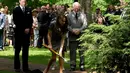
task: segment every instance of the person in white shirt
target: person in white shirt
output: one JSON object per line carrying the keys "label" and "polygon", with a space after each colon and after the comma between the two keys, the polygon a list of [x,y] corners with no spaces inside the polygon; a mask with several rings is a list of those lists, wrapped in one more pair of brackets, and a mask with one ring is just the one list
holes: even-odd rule
{"label": "person in white shirt", "polygon": [[13,41],[14,37],[13,39],[14,33],[14,23],[13,25],[12,20],[13,18],[11,14],[9,14],[7,15],[8,19],[8,33],[9,43],[9,47],[13,47]]}
{"label": "person in white shirt", "polygon": [[38,12],[35,8],[32,12],[33,14],[33,28],[34,40],[34,47],[37,47],[38,37],[39,32],[38,27],[38,23],[37,16]]}

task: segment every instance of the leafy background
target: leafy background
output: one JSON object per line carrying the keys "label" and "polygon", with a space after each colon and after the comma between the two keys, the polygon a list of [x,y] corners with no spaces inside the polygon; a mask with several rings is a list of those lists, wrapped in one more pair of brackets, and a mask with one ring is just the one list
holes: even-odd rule
{"label": "leafy background", "polygon": [[86,49],[85,56],[86,63],[85,63],[87,68],[89,69],[98,71],[99,73],[103,72],[108,73],[115,73],[119,71],[122,73],[125,73],[127,71],[129,73],[130,65],[130,28],[130,16],[130,5],[126,6],[125,9],[127,9],[125,16],[126,17],[121,18],[120,16],[116,15],[111,15],[109,14],[110,19],[113,24],[110,26],[101,25],[94,23],[89,25],[87,29],[84,32],[82,36],[78,39],[81,43],[80,46],[81,46]]}
{"label": "leafy background", "polygon": [[[47,3],[54,4],[54,3],[59,5],[64,4],[69,4],[67,5],[72,6],[72,2],[73,4],[74,0],[28,0],[28,5],[34,8],[39,6],[47,4]],[[92,7],[91,5],[93,13],[98,6],[99,9],[100,7],[103,12],[104,10],[105,12],[107,5],[112,4],[119,4],[119,0],[92,0]],[[16,2],[20,1],[18,0],[0,0],[0,2],[4,3],[4,5],[7,5],[12,12],[13,7],[14,9],[15,3]],[[79,1],[80,3],[80,0]],[[129,0],[127,0],[127,1],[128,1]]]}
{"label": "leafy background", "polygon": [[[79,39],[82,43],[79,45],[86,49],[85,54],[85,58],[86,62],[85,64],[86,68],[93,70],[95,70],[99,72],[113,73],[119,71],[122,73],[124,73],[123,71],[127,70],[128,72],[129,73],[130,63],[130,28],[130,19],[121,19],[120,16],[117,16],[109,15],[112,21],[113,25],[109,26],[101,25],[99,25],[95,23],[90,24],[86,30],[85,29],[84,33]],[[96,8],[102,8],[100,9],[104,12],[106,10],[107,6],[111,4],[118,5],[119,5],[119,1],[117,0],[92,0],[92,6],[91,4],[92,9],[92,13],[94,13]],[[31,1],[33,0],[28,0],[28,5],[34,7],[34,8],[38,6],[43,5],[47,3],[54,4],[52,3],[59,4],[64,4],[69,3],[70,6],[73,2],[73,0],[50,0],[52,1],[46,0],[37,0]],[[8,9],[13,9],[13,8],[15,4],[18,0],[0,0],[2,2],[10,8]],[[130,8],[129,6],[125,8],[129,9],[126,15],[128,18],[130,15]],[[130,1],[128,0],[127,0],[125,1]]]}

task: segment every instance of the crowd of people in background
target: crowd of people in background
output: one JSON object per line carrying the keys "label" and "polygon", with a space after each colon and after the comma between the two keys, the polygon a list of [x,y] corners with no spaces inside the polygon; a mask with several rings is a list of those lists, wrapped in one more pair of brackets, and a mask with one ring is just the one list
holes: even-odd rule
{"label": "crowd of people in background", "polygon": [[[47,45],[48,40],[47,42],[47,37],[44,37],[47,35],[48,29],[46,27],[47,24],[48,26],[51,20],[55,20],[55,19],[57,15],[60,10],[64,10],[65,11],[65,15],[67,15],[70,11],[69,6],[67,4],[63,5],[54,5],[56,4],[53,5],[47,4],[40,7],[36,7],[38,8],[32,9],[33,22],[34,20],[31,32],[31,39],[30,37],[31,41],[30,46],[41,48],[42,46],[42,42],[45,42]],[[6,16],[6,23],[4,28],[3,39],[4,37],[3,44],[4,45],[6,45],[4,46],[9,45],[11,47],[15,46],[14,45],[14,32],[15,24],[13,23],[13,19],[12,12],[9,11],[8,6],[3,6],[2,2],[1,4],[0,2],[0,7],[1,11],[0,9],[1,13],[2,13],[6,15],[5,18]],[[19,5],[18,1],[17,3],[16,1],[16,6],[14,7],[18,7]],[[3,49],[1,48],[0,48],[1,51]],[[45,31],[44,32],[44,33],[41,32]],[[42,24],[43,24],[43,25],[39,25]],[[45,24],[45,27],[44,25]]]}
{"label": "crowd of people in background", "polygon": [[110,22],[109,16],[105,17],[106,14],[109,14],[122,16],[122,12],[123,12],[125,5],[126,7],[128,3],[127,3],[123,0],[118,0],[120,1],[120,5],[116,6],[118,5],[108,5],[107,9],[106,9],[105,13],[102,12],[100,8],[97,8],[95,13],[93,15],[93,22],[97,23],[98,24],[102,24],[107,26],[112,25],[111,20]]}
{"label": "crowd of people in background", "polygon": [[[47,30],[49,29],[45,28],[47,27],[39,24],[43,23],[46,25],[49,25],[51,21],[55,20],[55,19],[57,16],[58,12],[60,12],[60,10],[64,10],[66,17],[72,10],[73,9],[66,4],[64,5],[58,5],[52,4],[54,5],[52,5],[48,4],[44,5],[40,7],[38,7],[34,9],[32,9],[33,21],[34,21],[33,24],[31,32],[31,39],[30,37],[31,41],[30,46],[41,48],[42,46],[42,42],[46,43],[46,44],[48,43],[47,39],[48,38],[44,36],[46,36],[48,31]],[[9,11],[8,6],[3,6],[2,2],[1,4],[0,2],[0,12],[6,15],[6,22],[3,32],[3,45],[10,45],[8,46],[13,47],[14,45],[14,37],[13,39],[15,24],[14,25],[13,20],[12,13]],[[123,7],[124,7],[128,4],[126,3],[122,0],[120,0],[120,6],[108,5],[107,10],[103,14],[100,8],[97,8],[93,14],[92,19],[93,17],[93,22],[95,22],[99,24],[110,25],[111,25],[111,21],[110,23],[109,18],[104,16],[104,15],[110,13],[108,14],[121,15],[122,11],[123,11]],[[15,7],[19,6],[19,4],[17,1]],[[44,33],[41,32],[44,31]],[[1,47],[0,50],[2,49]]]}
{"label": "crowd of people in background", "polygon": [[[78,2],[75,2],[70,8],[67,4],[63,5],[59,5],[51,4],[53,5],[48,4],[32,9],[31,8],[27,9],[26,7],[23,7],[17,2],[15,7],[13,13],[9,11],[8,6],[3,6],[1,2],[0,5],[0,23],[1,21],[0,30],[0,50],[4,50],[4,46],[9,45],[9,47],[14,47],[15,49],[19,47],[17,43],[16,45],[16,40],[19,44],[19,40],[21,38],[16,38],[16,36],[19,37],[23,36],[24,34],[22,36],[22,28],[28,27],[25,31],[25,33],[28,33],[28,28],[32,30],[30,30],[30,37],[28,41],[30,42],[29,46],[40,48],[44,47],[43,46],[43,43],[48,45],[50,48],[54,48],[55,51],[57,51],[57,48],[65,48],[61,50],[63,51],[64,50],[65,51],[67,47],[69,48],[70,52],[70,67],[73,72],[76,68],[76,52],[77,48],[81,48],[78,46],[80,42],[75,39],[79,38],[82,33],[83,30],[86,29],[87,25],[87,21],[86,16],[83,12],[80,11],[81,6],[80,5]],[[107,26],[112,25],[111,20],[110,22],[109,17],[105,17],[100,8],[97,8],[95,13],[93,15],[93,22],[97,23],[98,24],[106,25]],[[128,4],[123,1],[124,0],[120,0],[120,6],[108,5],[108,7],[106,11],[105,10],[105,14],[121,15],[124,7]],[[27,11],[31,11],[32,19],[32,21],[31,22],[31,16],[29,15],[26,16],[30,19],[28,19],[26,20],[18,17],[19,15],[20,14],[16,12],[20,12],[18,8],[19,7],[21,7],[21,9],[23,12],[23,13]],[[84,65],[84,57],[83,55],[84,49],[80,49],[79,52],[80,58],[80,62],[79,67],[80,65],[80,70],[83,71],[85,70]],[[55,62],[56,58],[55,54],[52,53],[52,61],[49,62],[49,66],[44,70],[44,73],[47,73],[49,69],[52,62]],[[60,73],[62,73],[63,67],[63,63],[61,59],[58,60],[62,63],[60,63]],[[19,69],[18,65],[19,65],[18,59],[15,59],[17,65],[15,65],[16,69]],[[21,21],[23,20],[29,24],[22,27],[25,23]],[[20,40],[21,41],[26,40],[23,42],[27,41],[26,38],[23,38],[23,40]],[[19,0],[21,3],[21,4],[25,2],[21,2],[25,0]],[[61,27],[65,25],[65,24],[69,24],[66,26],[68,27]],[[66,41],[62,42],[61,44],[61,40],[63,41],[63,38]],[[27,48],[26,44],[22,47],[26,47]],[[18,58],[20,58],[16,55],[14,56]],[[60,16],[58,15],[62,13],[62,15]],[[32,26],[30,25],[29,25],[32,22]],[[26,63],[27,68],[28,70],[28,66]],[[27,58],[29,57],[25,57],[23,58]],[[68,29],[66,30],[65,28],[66,28]],[[16,53],[17,51],[16,50],[15,55]],[[64,42],[64,46],[63,44]]]}
{"label": "crowd of people in background", "polygon": [[[40,7],[38,7],[34,9],[32,9],[33,20],[34,20],[32,28],[31,36],[30,40],[31,38],[31,42],[30,46],[41,48],[42,44],[41,46],[42,42],[43,38],[44,38],[44,41],[47,45],[48,40],[47,42],[47,38],[48,37],[43,37],[47,35],[47,30],[49,30],[45,27],[47,26],[39,25],[45,23],[45,25],[49,25],[49,22],[54,19],[55,19],[59,10],[63,10],[65,11],[65,15],[67,15],[70,11],[69,7],[66,3],[66,5],[55,5],[55,4],[51,6],[49,5],[51,4],[46,4],[48,5],[44,5]],[[5,15],[6,15],[5,18],[6,19],[5,22],[6,22],[3,28],[4,28],[3,33],[3,44],[1,45],[9,45],[10,47],[14,46],[14,40],[13,35],[14,37],[14,32],[15,24],[13,23],[13,19],[12,12],[9,11],[8,6],[4,6],[2,5],[4,4],[0,3],[0,12]],[[19,5],[19,4],[17,1],[15,7],[18,7]],[[43,30],[46,33],[42,33]],[[2,48],[4,47],[0,48],[0,50],[4,49]]]}

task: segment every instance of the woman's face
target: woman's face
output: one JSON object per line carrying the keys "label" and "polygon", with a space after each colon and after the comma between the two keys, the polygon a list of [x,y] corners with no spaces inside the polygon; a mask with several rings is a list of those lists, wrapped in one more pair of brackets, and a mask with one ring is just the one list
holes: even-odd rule
{"label": "woman's face", "polygon": [[4,6],[6,7],[4,8],[8,10],[8,6]]}
{"label": "woman's face", "polygon": [[66,18],[63,16],[62,15],[59,19],[60,26],[64,26],[66,22]]}
{"label": "woman's face", "polygon": [[37,16],[37,12],[33,12],[33,16]]}

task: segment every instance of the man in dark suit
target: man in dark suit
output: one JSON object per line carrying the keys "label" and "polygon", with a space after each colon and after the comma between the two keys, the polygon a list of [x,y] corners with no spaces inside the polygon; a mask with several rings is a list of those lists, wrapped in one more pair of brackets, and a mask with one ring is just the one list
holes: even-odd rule
{"label": "man in dark suit", "polygon": [[31,9],[27,7],[26,6],[26,0],[19,0],[20,5],[13,10],[13,19],[14,23],[16,26],[15,31],[14,29],[15,35],[15,47],[14,62],[14,68],[16,72],[20,72],[21,71],[20,67],[20,63],[19,54],[21,50],[22,47],[22,69],[25,73],[26,72],[30,71],[28,65],[28,58],[29,50],[30,36],[30,32],[32,25],[33,22]]}

